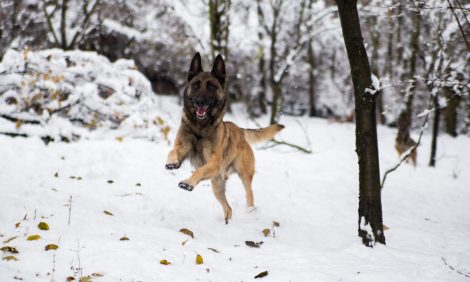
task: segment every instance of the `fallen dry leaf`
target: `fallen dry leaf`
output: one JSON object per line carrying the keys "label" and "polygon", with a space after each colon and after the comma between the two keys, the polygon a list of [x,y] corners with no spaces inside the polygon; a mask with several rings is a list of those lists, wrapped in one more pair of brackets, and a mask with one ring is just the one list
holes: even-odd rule
{"label": "fallen dry leaf", "polygon": [[259,246],[263,244],[263,241],[257,242],[249,241],[245,241],[245,244],[250,247],[257,248],[261,247]]}
{"label": "fallen dry leaf", "polygon": [[6,261],[8,261],[12,260],[17,261],[18,259],[14,256],[8,256],[1,258]]}
{"label": "fallen dry leaf", "polygon": [[75,280],[75,278],[71,276],[70,276],[66,278],[66,282],[70,282]]}
{"label": "fallen dry leaf", "polygon": [[101,273],[94,273],[90,275],[93,275],[91,276],[98,277],[102,277],[105,275]]}
{"label": "fallen dry leaf", "polygon": [[56,250],[60,247],[58,245],[54,244],[49,244],[45,246],[45,250],[47,251],[52,250]]}
{"label": "fallen dry leaf", "polygon": [[208,249],[216,253],[220,253],[217,249],[211,248],[209,247]]}
{"label": "fallen dry leaf", "polygon": [[201,265],[199,264],[203,264],[203,259],[201,255],[197,254],[195,260],[196,264]]}
{"label": "fallen dry leaf", "polygon": [[120,241],[128,241],[129,239],[129,238],[125,236],[121,238],[120,237]]}
{"label": "fallen dry leaf", "polygon": [[44,222],[40,222],[38,225],[38,228],[41,230],[49,230],[49,228],[48,224]]}
{"label": "fallen dry leaf", "polygon": [[36,235],[31,235],[27,237],[27,240],[30,241],[39,240],[41,238],[40,235],[34,234]]}
{"label": "fallen dry leaf", "polygon": [[263,230],[262,231],[262,232],[265,237],[269,236],[269,235],[271,231],[271,230],[267,228]]}
{"label": "fallen dry leaf", "polygon": [[273,225],[276,227],[279,227],[280,226],[279,222],[275,221],[273,221]]}
{"label": "fallen dry leaf", "polygon": [[194,240],[194,235],[192,231],[186,228],[183,228],[178,231],[182,233],[183,233],[193,238]]}
{"label": "fallen dry leaf", "polygon": [[189,238],[185,240],[180,244],[183,246],[188,242]]}
{"label": "fallen dry leaf", "polygon": [[5,246],[1,248],[0,247],[0,251],[7,252],[14,254],[18,254],[18,252],[16,248],[14,247],[9,246]]}
{"label": "fallen dry leaf", "polygon": [[162,259],[161,261],[160,259],[160,264],[165,265],[169,265],[172,263],[166,260],[167,259]]}
{"label": "fallen dry leaf", "polygon": [[110,212],[105,210],[104,211],[103,210],[104,214],[111,216],[115,216]]}
{"label": "fallen dry leaf", "polygon": [[5,244],[10,242],[16,239],[17,237],[18,239],[18,236],[14,236],[8,239],[3,241],[4,244],[5,242]]}
{"label": "fallen dry leaf", "polygon": [[268,275],[268,271],[264,271],[260,273],[253,277],[256,279],[266,277]]}

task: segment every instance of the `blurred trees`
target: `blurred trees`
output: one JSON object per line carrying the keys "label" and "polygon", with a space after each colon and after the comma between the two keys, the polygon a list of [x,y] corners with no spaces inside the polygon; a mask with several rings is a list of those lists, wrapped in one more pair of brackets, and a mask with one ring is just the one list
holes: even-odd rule
{"label": "blurred trees", "polygon": [[[336,6],[329,0],[275,0],[271,1],[225,0],[209,0],[204,2],[185,0],[134,0],[122,1],[100,0],[5,0],[0,2],[0,58],[8,48],[22,49],[26,47],[36,49],[56,47],[95,51],[113,60],[121,57],[134,59],[138,67],[151,81],[155,92],[162,94],[178,94],[185,85],[185,72],[189,59],[196,50],[209,57],[221,52],[227,60],[230,91],[247,104],[251,115],[269,114],[271,123],[279,120],[283,114],[331,117],[336,120],[344,120],[353,110],[353,87],[345,58],[345,53]],[[394,127],[399,113],[404,111],[411,115],[413,129],[420,125],[418,114],[426,109],[429,95],[435,95],[441,111],[439,128],[453,136],[470,130],[470,100],[469,96],[470,72],[468,41],[470,37],[469,6],[458,0],[413,0],[404,2],[396,0],[361,0],[358,10],[363,23],[362,27],[366,51],[369,56],[372,73],[380,79],[383,89],[377,100],[378,120]]]}

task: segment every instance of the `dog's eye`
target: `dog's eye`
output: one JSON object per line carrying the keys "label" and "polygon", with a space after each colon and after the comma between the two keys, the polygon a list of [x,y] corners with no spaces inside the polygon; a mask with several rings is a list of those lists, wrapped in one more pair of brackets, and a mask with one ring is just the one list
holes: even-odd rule
{"label": "dog's eye", "polygon": [[214,92],[216,90],[216,86],[213,84],[209,82],[208,82],[206,86],[208,91],[210,92]]}
{"label": "dog's eye", "polygon": [[200,81],[196,82],[191,85],[191,89],[194,90],[199,90],[201,85]]}

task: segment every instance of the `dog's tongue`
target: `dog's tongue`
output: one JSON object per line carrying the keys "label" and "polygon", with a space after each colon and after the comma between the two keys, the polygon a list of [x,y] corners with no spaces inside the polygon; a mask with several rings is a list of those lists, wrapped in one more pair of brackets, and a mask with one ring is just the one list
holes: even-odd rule
{"label": "dog's tongue", "polygon": [[207,108],[205,107],[197,107],[196,110],[196,114],[199,116],[204,116],[206,114],[207,110]]}

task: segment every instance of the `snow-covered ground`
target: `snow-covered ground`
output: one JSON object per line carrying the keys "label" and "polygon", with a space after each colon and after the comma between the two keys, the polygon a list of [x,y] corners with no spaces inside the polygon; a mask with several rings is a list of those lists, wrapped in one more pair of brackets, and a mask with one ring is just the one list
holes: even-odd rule
{"label": "snow-covered ground", "polygon": [[[17,260],[0,260],[0,281],[65,281],[67,277],[91,277],[93,281],[252,281],[259,272],[268,271],[265,281],[468,281],[470,276],[470,138],[462,136],[454,139],[444,135],[439,138],[437,168],[428,168],[430,138],[426,133],[418,152],[418,167],[405,164],[388,177],[382,196],[387,245],[368,248],[363,246],[357,234],[358,183],[357,158],[354,151],[354,124],[334,123],[319,119],[282,117],[282,122],[288,127],[279,135],[280,139],[308,146],[304,132],[308,135],[313,153],[305,154],[283,146],[268,148],[259,145],[255,152],[257,161],[254,188],[256,210],[247,211],[242,184],[235,175],[228,181],[228,198],[233,210],[233,219],[225,226],[221,208],[213,196],[208,182],[202,182],[192,193],[177,188],[177,183],[189,175],[191,168],[187,163],[176,171],[165,171],[164,164],[170,147],[168,143],[126,138],[121,141],[111,138],[84,140],[74,143],[51,143],[47,146],[38,138],[12,138],[0,135],[0,239],[3,246],[15,247],[18,254],[2,253],[2,258],[14,255]],[[393,150],[395,130],[379,127],[379,140],[382,172],[397,162],[398,158]],[[158,106],[163,113],[172,113],[170,137],[174,138],[180,108],[173,98],[162,98]],[[254,123],[235,108],[235,114],[226,117],[242,126],[255,127]],[[262,234],[263,229],[273,229],[273,221],[280,223],[267,238]],[[265,242],[258,248],[248,247],[244,241]],[[194,239],[180,232],[181,227],[194,232]],[[44,251],[47,244],[58,244],[58,250]],[[42,221],[49,225],[49,231],[39,230],[38,225]],[[196,254],[203,256],[203,264],[195,264]],[[27,236],[39,234],[40,240],[28,241]],[[159,264],[165,258],[171,265]]]}

